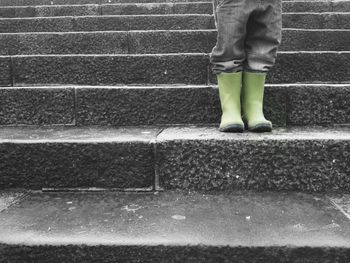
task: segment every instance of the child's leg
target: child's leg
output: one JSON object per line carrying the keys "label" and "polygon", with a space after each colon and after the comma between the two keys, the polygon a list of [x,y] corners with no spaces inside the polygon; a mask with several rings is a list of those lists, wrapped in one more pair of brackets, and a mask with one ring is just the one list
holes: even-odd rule
{"label": "child's leg", "polygon": [[241,117],[241,90],[243,63],[245,59],[244,42],[246,31],[246,23],[248,19],[245,0],[219,0],[216,10],[216,18],[218,34],[217,37],[217,42],[210,55],[210,60],[212,64],[213,73],[217,75],[222,114],[219,130],[225,132],[242,132],[244,129],[244,124]]}
{"label": "child's leg", "polygon": [[271,131],[272,127],[271,122],[265,119],[263,112],[263,101],[264,87],[266,75],[275,62],[278,47],[281,41],[282,20],[281,7],[281,0],[265,0],[261,1],[256,1],[260,3],[251,15],[247,25],[247,37],[245,42],[246,58],[243,76],[242,101],[243,115],[249,130],[260,132],[267,131]]}

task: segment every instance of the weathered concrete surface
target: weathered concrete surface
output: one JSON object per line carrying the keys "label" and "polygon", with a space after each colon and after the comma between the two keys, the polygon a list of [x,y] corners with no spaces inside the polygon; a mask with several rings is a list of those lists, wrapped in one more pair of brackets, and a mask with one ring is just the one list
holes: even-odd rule
{"label": "weathered concrete surface", "polygon": [[71,16],[65,17],[17,18],[0,18],[0,32],[3,33],[30,32],[49,32],[94,31],[109,31],[132,30],[175,30],[214,29],[215,27],[213,15],[200,14],[188,15],[157,15],[149,16],[145,15],[135,16],[85,16],[75,17]]}
{"label": "weathered concrete surface", "polygon": [[185,3],[179,3],[173,2],[175,3],[147,3],[139,4],[141,3],[119,4],[110,4],[101,6],[102,10],[102,15],[127,15],[150,14],[213,14],[213,6],[211,2],[203,3],[197,3],[193,2]]}
{"label": "weathered concrete surface", "polygon": [[224,134],[219,132],[217,128],[170,128],[166,129],[157,137],[156,172],[160,179],[160,185],[166,189],[180,188],[185,189],[221,190],[234,189],[281,190],[314,191],[350,191],[350,180],[349,176],[350,170],[349,160],[350,152],[350,132],[349,128],[339,129],[299,129],[275,130],[270,134],[254,134],[250,133],[236,134]]}
{"label": "weathered concrete surface", "polygon": [[96,128],[86,128],[82,129],[72,128],[37,128],[21,127],[19,128],[1,128],[0,151],[0,188],[4,189],[11,188],[25,188],[30,189],[53,188],[95,187],[116,188],[148,188],[154,186],[154,161],[152,140],[159,129],[142,128],[128,129]]}
{"label": "weathered concrete surface", "polygon": [[125,84],[162,84],[166,83],[187,84],[202,84],[207,81],[208,71],[208,59],[206,54],[189,54],[179,55],[175,54],[173,55],[125,55],[59,56],[20,56],[12,58],[14,71],[14,79],[15,85],[38,84],[77,84],[100,85]]}
{"label": "weathered concrete surface", "polygon": [[[0,6],[25,6],[48,5],[73,5],[94,4],[100,4],[123,3],[133,3],[136,1],[134,0],[0,0]],[[176,2],[211,2],[208,0],[137,0],[138,3],[151,3]]]}
{"label": "weathered concrete surface", "polygon": [[75,93],[73,88],[65,87],[67,88],[14,88],[0,88],[0,125],[40,125],[63,124],[74,124],[75,118]]}
{"label": "weathered concrete surface", "polygon": [[350,10],[350,2],[348,1],[324,1],[319,1],[283,1],[283,3],[282,8],[283,12],[349,12]]}
{"label": "weathered concrete surface", "polygon": [[297,13],[289,14],[288,13],[283,15],[283,28],[304,28],[327,29],[350,29],[350,13],[310,13],[304,14],[300,13],[300,14]]}
{"label": "weathered concrete surface", "polygon": [[[79,31],[104,31],[127,30],[179,30],[210,29],[215,29],[214,16],[207,14],[181,14],[173,15],[170,14],[166,15],[141,15],[119,16],[87,16],[75,17],[71,16],[65,17],[48,17],[40,18],[36,17],[22,18],[0,18],[0,33],[29,32],[56,32]],[[349,29],[350,21],[350,14],[346,13],[326,13],[306,14],[291,13],[283,15],[283,28],[306,28],[329,29]]]}
{"label": "weathered concrete surface", "polygon": [[0,57],[0,86],[10,86],[13,84],[12,81],[12,76],[11,78],[12,73],[11,62],[11,58],[9,57]]}
{"label": "weathered concrete surface", "polygon": [[2,212],[6,209],[20,200],[20,198],[24,196],[25,195],[25,191],[16,191],[10,190],[12,191],[0,191],[0,212]]}
{"label": "weathered concrete surface", "polygon": [[350,30],[336,30],[332,29],[328,30],[302,29],[284,29],[282,32],[282,42],[278,50],[285,51],[344,51],[349,51],[350,35]]}
{"label": "weathered concrete surface", "polygon": [[0,18],[31,17],[40,17],[61,16],[80,16],[99,15],[101,14],[100,10],[100,6],[96,5],[80,5],[78,6],[73,5],[69,6],[30,6],[8,7],[0,7]]}
{"label": "weathered concrete surface", "polygon": [[[159,86],[77,86],[10,88],[0,89],[0,124],[73,124],[74,114],[76,118],[75,123],[80,126],[99,125],[126,126],[131,125],[176,124],[210,124],[217,125],[220,119],[221,112],[217,86],[197,86],[163,85]],[[322,125],[345,124],[350,123],[349,115],[350,85],[303,85],[266,85],[264,108],[266,117],[272,121],[275,126],[298,125]]]}
{"label": "weathered concrete surface", "polygon": [[58,33],[30,33],[8,34],[4,34],[0,35],[0,55],[23,55],[46,54],[121,54],[128,53],[129,45],[128,32],[124,31],[125,32],[103,32],[65,33],[66,34]]}
{"label": "weathered concrete surface", "polygon": [[[185,31],[173,30],[167,31],[125,31],[57,33],[32,33],[0,34],[0,55],[23,55],[46,54],[123,54],[127,53],[134,54],[141,53],[145,54],[160,53],[210,53],[215,45],[217,36],[216,30],[207,30]],[[348,51],[350,40],[350,31],[346,30],[311,30],[287,29],[283,31],[283,40],[279,50],[284,51]]]}
{"label": "weathered concrete surface", "polygon": [[288,95],[287,106],[288,117],[287,123],[290,125],[320,125],[340,123],[350,123],[350,85],[343,86],[298,86],[288,90]]}
{"label": "weathered concrete surface", "polygon": [[53,17],[49,18],[4,18],[0,19],[0,33],[5,33],[26,32],[67,32],[74,31],[73,26],[73,17]]}
{"label": "weathered concrete surface", "polygon": [[[159,87],[82,87],[77,89],[76,93],[77,125],[142,125],[165,124],[198,124],[219,123],[221,112],[217,88],[202,86],[179,86]],[[265,108],[266,116],[273,121],[275,125],[286,125],[286,90],[282,87],[269,87],[266,89],[265,104]]]}
{"label": "weathered concrete surface", "polygon": [[129,33],[130,42],[129,51],[131,53],[183,53],[181,52],[190,53],[209,53],[215,45],[216,41],[216,31],[165,31],[149,32],[145,31],[141,32],[137,31],[134,31]]}
{"label": "weathered concrete surface", "polygon": [[[200,53],[182,54],[137,55],[78,55],[62,56],[58,55],[44,56],[18,56],[12,57],[13,79],[15,86],[31,85],[60,84],[102,85],[125,84],[208,84],[209,59],[207,54]],[[346,83],[350,81],[350,67],[345,66],[350,63],[350,52],[280,52],[275,66],[268,75],[267,83],[339,83]],[[216,77],[210,73],[209,79],[210,83],[216,83]],[[337,71],[328,69],[336,67]]]}
{"label": "weathered concrete surface", "polygon": [[26,260],[45,262],[54,258],[58,262],[67,261],[76,261],[93,262],[97,260],[107,262],[121,262],[127,258],[129,262],[232,262],[239,262],[275,262],[347,262],[350,258],[349,220],[335,208],[327,197],[292,193],[236,193],[212,194],[169,192],[157,194],[117,194],[113,193],[87,194],[33,194],[0,214],[1,243],[0,250],[0,260],[15,262]]}

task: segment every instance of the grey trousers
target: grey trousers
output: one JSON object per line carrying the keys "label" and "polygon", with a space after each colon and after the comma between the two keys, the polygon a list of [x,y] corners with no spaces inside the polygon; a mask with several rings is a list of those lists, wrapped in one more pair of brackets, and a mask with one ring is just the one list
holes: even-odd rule
{"label": "grey trousers", "polygon": [[210,60],[214,74],[218,74],[222,72],[235,72],[243,70],[253,72],[268,72],[275,62],[277,54],[277,49],[281,42],[282,32],[282,0],[217,0],[217,4],[215,10],[216,23],[218,32],[217,37],[217,42],[210,55]]}

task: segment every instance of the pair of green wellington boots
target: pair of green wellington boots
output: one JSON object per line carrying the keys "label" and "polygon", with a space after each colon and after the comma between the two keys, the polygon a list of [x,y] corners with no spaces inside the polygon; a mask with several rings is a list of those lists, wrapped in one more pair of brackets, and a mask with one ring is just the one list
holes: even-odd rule
{"label": "pair of green wellington boots", "polygon": [[272,131],[272,123],[264,118],[263,109],[264,86],[266,77],[266,73],[240,72],[226,73],[224,72],[217,75],[219,90],[219,95],[221,104],[222,114],[219,130],[223,132],[243,132],[245,127],[248,131],[256,132],[268,132]]}

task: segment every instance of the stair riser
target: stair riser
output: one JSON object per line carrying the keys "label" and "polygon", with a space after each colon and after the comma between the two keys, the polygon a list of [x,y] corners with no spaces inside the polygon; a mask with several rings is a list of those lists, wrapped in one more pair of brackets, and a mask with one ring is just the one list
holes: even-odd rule
{"label": "stair riser", "polygon": [[286,139],[268,140],[261,139],[257,140],[219,140],[215,141],[209,140],[184,140],[178,141],[170,140],[157,143],[157,173],[160,177],[160,186],[166,189],[186,189],[217,190],[240,189],[269,190],[324,191],[339,190],[350,191],[349,166],[347,165],[350,155],[350,142],[335,139],[312,140],[290,140]]}
{"label": "stair riser", "polygon": [[350,2],[348,1],[314,1],[296,2],[292,2],[294,1],[286,2],[287,1],[283,2],[283,12],[349,12],[350,10]]}
{"label": "stair riser", "polygon": [[1,0],[0,2],[0,6],[25,6],[48,5],[72,5],[95,4],[102,4],[125,3],[163,3],[170,2],[168,3],[175,2],[211,2],[207,0],[135,0],[81,0]]}
{"label": "stair riser", "polygon": [[283,28],[303,28],[326,29],[350,29],[350,14],[343,14],[339,13],[329,14],[314,14],[310,13],[302,14],[295,13],[293,14],[283,14]]}
{"label": "stair riser", "polygon": [[[207,84],[209,79],[209,83],[216,83],[215,75],[209,74],[210,68],[208,54],[185,54],[183,55],[149,55],[131,56],[127,55],[91,56],[30,56],[0,57],[0,86],[50,85],[55,84],[106,85],[123,84]],[[350,68],[346,66],[350,63],[350,52],[338,52],[336,53],[280,53],[275,66],[268,76],[267,83],[309,83],[313,82],[344,83],[350,81]]]}
{"label": "stair riser", "polygon": [[[107,16],[77,17],[62,17],[40,18],[14,19],[0,19],[0,33],[31,32],[51,32],[84,31],[114,31],[137,30],[171,30],[204,29],[215,29],[214,17],[210,15],[195,15],[175,16],[166,15],[162,16],[141,16],[137,17],[131,16]],[[350,14],[324,14],[320,15],[314,14],[285,14],[283,17],[283,28],[304,28],[327,29],[350,29]]]}
{"label": "stair riser", "polygon": [[183,4],[179,3],[173,4],[174,3],[144,4],[136,4],[106,5],[70,6],[39,6],[17,7],[0,7],[0,17],[4,18],[37,17],[66,16],[70,16],[113,15],[130,15],[153,14],[213,14],[213,4],[209,2],[207,3],[193,3]]}
{"label": "stair riser", "polygon": [[[128,15],[151,14],[209,14],[213,14],[213,5],[210,1],[206,3],[190,3],[186,4],[178,3],[167,3],[131,4],[117,4],[99,5],[77,6],[73,5],[69,6],[37,6],[15,7],[0,7],[0,17],[6,18],[23,17],[38,17],[61,16],[78,16],[101,15]],[[300,2],[296,3],[290,2],[283,2],[283,12],[350,12],[350,2]]]}
{"label": "stair riser", "polygon": [[[86,126],[95,125],[111,125],[116,126],[174,124],[219,124],[221,112],[217,89],[212,87],[204,88],[193,87],[173,88],[139,88],[131,89],[125,88],[50,88],[0,89],[0,125],[50,125],[54,124]],[[296,125],[326,125],[350,123],[350,86],[293,86],[287,87],[267,86],[265,94],[265,116],[272,121],[275,126]]]}
{"label": "stair riser", "polygon": [[114,188],[151,188],[154,184],[154,166],[153,147],[151,143],[138,142],[112,143],[114,142],[98,143],[32,143],[29,142],[25,143],[0,143],[0,189],[13,188],[40,189],[43,188],[72,188],[81,187],[86,188],[91,187]]}
{"label": "stair riser", "polygon": [[44,88],[22,89],[15,89],[12,88],[8,89],[0,89],[0,125],[50,125],[54,124],[63,125],[75,125],[75,90],[71,88]]}
{"label": "stair riser", "polygon": [[8,263],[17,262],[21,260],[25,261],[29,256],[33,261],[44,262],[50,257],[51,262],[74,261],[87,263],[99,261],[108,262],[123,262],[126,258],[131,262],[137,262],[141,260],[146,263],[169,262],[189,263],[196,262],[230,262],[234,258],[236,262],[268,262],[317,262],[321,263],[332,262],[336,259],[340,263],[345,263],[350,261],[350,253],[348,248],[336,247],[276,247],[271,246],[263,247],[244,247],[212,246],[109,246],[105,245],[93,246],[76,245],[62,246],[40,246],[0,245],[3,257]]}
{"label": "stair riser", "polygon": [[131,16],[97,17],[67,17],[45,18],[21,19],[6,19],[0,20],[0,32],[4,33],[25,32],[56,32],[79,31],[105,31],[138,30],[159,30],[198,29],[215,28],[213,16],[209,15],[190,16],[145,16],[135,17]]}
{"label": "stair riser", "polygon": [[[23,55],[46,54],[131,54],[174,53],[210,53],[215,45],[217,32],[213,31],[179,31],[162,32],[115,32],[51,34],[6,34],[0,35],[0,55]],[[310,31],[284,30],[282,43],[279,49],[281,51],[345,51],[349,50],[350,36],[350,31]]]}

